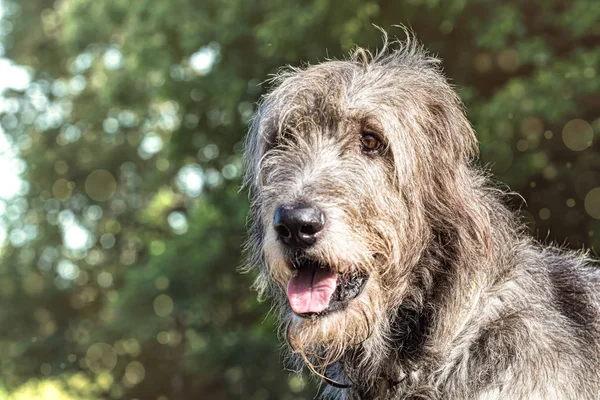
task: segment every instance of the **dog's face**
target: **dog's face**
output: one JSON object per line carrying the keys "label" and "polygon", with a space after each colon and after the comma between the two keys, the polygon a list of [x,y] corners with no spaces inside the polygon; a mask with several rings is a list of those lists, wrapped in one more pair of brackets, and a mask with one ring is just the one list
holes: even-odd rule
{"label": "dog's face", "polygon": [[[406,298],[415,282],[413,273],[432,233],[427,222],[427,201],[444,194],[432,189],[439,175],[453,174],[458,165],[465,165],[473,149],[472,135],[454,135],[447,131],[464,129],[453,124],[466,124],[455,96],[430,59],[422,55],[419,66],[406,65],[408,55],[416,57],[418,49],[402,53],[365,65],[357,61],[330,62],[282,74],[276,87],[262,102],[248,137],[246,150],[247,178],[251,199],[250,255],[252,264],[261,266],[257,286],[275,300],[289,344],[310,363],[325,366],[335,360],[346,350],[371,338],[384,338],[389,329],[389,316]],[[462,116],[455,120],[447,114],[456,111]]]}

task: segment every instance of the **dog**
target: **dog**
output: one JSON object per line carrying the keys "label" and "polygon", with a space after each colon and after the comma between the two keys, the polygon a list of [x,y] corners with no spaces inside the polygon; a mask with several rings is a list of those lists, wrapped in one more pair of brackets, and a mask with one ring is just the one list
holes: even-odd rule
{"label": "dog", "polygon": [[600,399],[600,267],[585,254],[541,245],[527,235],[516,214],[504,205],[506,195],[491,184],[485,172],[476,163],[479,148],[473,129],[465,115],[461,101],[441,71],[440,61],[429,55],[411,34],[406,40],[387,44],[376,55],[359,48],[349,59],[283,70],[273,80],[273,88],[261,101],[245,141],[245,182],[251,201],[247,249],[249,269],[259,269],[255,286],[261,298],[272,299],[294,368],[306,366],[325,383],[321,396],[332,399]]}

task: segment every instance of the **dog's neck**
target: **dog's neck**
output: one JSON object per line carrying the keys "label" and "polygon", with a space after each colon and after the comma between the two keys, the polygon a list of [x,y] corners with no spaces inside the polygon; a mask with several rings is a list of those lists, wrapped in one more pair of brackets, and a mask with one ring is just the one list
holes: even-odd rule
{"label": "dog's neck", "polygon": [[[350,391],[361,399],[388,398],[382,394],[394,391],[397,386],[420,372],[422,362],[431,357],[426,348],[426,342],[432,328],[435,316],[433,311],[437,309],[433,304],[436,296],[431,287],[442,286],[446,284],[443,280],[448,279],[448,275],[442,272],[451,267],[439,265],[434,268],[441,272],[431,279],[416,274],[411,278],[414,285],[421,288],[414,299],[406,299],[391,316],[389,323],[389,331],[386,337],[385,347],[387,354],[379,354],[377,365],[361,362],[369,351],[365,348],[370,345],[367,341],[360,347],[349,349],[339,361],[327,369],[327,377],[326,382],[333,387]],[[436,254],[438,250],[429,252],[423,257],[423,261],[431,264],[438,261],[440,254]],[[415,268],[419,271],[425,271],[425,268]],[[377,370],[376,374],[370,373]]]}
{"label": "dog's neck", "polygon": [[[413,298],[407,298],[390,317],[390,328],[386,340],[387,354],[378,357],[378,365],[367,365],[359,361],[365,353],[364,346],[349,350],[333,368],[328,369],[328,377],[337,383],[342,385],[337,388],[348,390],[362,399],[377,399],[394,398],[393,393],[399,392],[434,373],[436,358],[442,356],[452,345],[453,340],[460,335],[464,324],[470,317],[461,313],[474,308],[479,296],[461,290],[460,284],[464,286],[465,280],[473,283],[470,287],[473,292],[481,291],[477,284],[484,285],[494,281],[504,272],[485,267],[486,257],[482,253],[480,266],[465,265],[461,251],[465,250],[464,246],[456,246],[452,244],[452,237],[456,237],[455,232],[447,231],[432,233],[432,242],[421,258],[422,266],[415,267],[412,279],[412,285],[420,290],[413,292]],[[502,233],[498,232],[497,243],[502,243]],[[376,377],[369,382],[366,377]],[[501,248],[497,252],[505,252]],[[370,373],[375,370],[376,374]]]}

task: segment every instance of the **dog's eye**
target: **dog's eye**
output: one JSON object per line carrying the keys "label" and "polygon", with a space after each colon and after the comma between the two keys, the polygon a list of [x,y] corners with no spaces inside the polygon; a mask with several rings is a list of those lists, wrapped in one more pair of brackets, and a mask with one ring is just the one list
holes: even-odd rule
{"label": "dog's eye", "polygon": [[361,139],[361,146],[363,151],[367,153],[373,153],[378,151],[382,147],[382,143],[380,139],[374,134],[365,132],[361,136],[360,141]]}

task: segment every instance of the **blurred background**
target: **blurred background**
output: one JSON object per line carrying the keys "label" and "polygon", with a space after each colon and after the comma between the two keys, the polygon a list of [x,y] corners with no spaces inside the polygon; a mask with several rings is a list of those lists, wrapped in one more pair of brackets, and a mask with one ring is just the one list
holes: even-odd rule
{"label": "blurred background", "polygon": [[381,45],[381,34],[372,24],[382,26],[393,36],[403,34],[394,24],[409,25],[431,51],[443,59],[446,72],[458,89],[481,141],[482,161],[515,195],[510,206],[520,210],[533,235],[546,243],[554,242],[572,248],[600,249],[600,2],[596,0],[493,1],[475,0],[346,0],[342,1],[246,0],[0,0],[0,399],[132,399],[147,400],[220,399],[313,399],[317,386],[284,370],[269,305],[258,303],[250,287],[252,276],[239,274],[248,196],[240,190],[241,142],[259,98],[269,87],[262,83],[283,64],[317,63],[327,57],[344,57],[356,44],[374,49]]}

